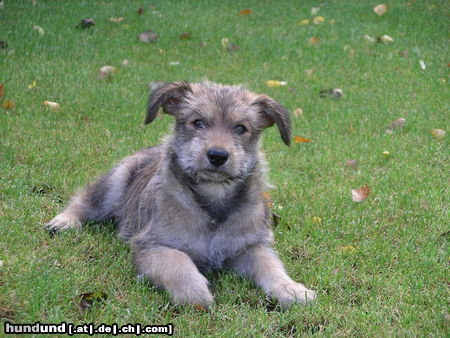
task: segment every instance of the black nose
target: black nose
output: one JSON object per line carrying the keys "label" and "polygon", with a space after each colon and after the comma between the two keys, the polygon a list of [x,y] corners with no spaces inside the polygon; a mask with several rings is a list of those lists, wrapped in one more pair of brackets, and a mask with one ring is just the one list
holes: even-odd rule
{"label": "black nose", "polygon": [[215,166],[220,166],[227,162],[229,156],[228,152],[222,149],[214,148],[212,148],[207,151],[207,156],[211,164]]}

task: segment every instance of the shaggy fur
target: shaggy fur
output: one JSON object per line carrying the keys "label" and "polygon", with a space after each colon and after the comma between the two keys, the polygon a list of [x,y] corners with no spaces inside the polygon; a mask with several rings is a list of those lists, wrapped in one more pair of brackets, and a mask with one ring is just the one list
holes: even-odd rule
{"label": "shaggy fur", "polygon": [[142,150],[124,159],[107,174],[74,196],[65,210],[47,224],[47,230],[54,231],[77,227],[87,220],[101,221],[112,218],[118,221],[119,235],[132,245],[133,258],[137,271],[168,291],[174,303],[198,304],[208,308],[214,301],[208,287],[208,282],[202,273],[210,269],[227,268],[251,279],[269,295],[278,299],[283,306],[288,306],[294,302],[304,303],[315,299],[315,293],[290,279],[276,253],[270,248],[273,238],[269,223],[269,212],[262,193],[266,190],[264,160],[258,145],[261,132],[276,123],[284,143],[290,144],[289,112],[269,97],[255,94],[238,86],[225,86],[208,82],[196,83],[174,82],[156,89],[149,98],[146,123],[154,121],[160,106],[167,113],[176,117],[175,132],[160,145]]}

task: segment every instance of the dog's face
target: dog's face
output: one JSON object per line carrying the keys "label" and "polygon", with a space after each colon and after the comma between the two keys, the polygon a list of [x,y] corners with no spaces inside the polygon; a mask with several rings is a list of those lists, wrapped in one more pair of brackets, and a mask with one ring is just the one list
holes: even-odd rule
{"label": "dog's face", "polygon": [[165,112],[172,115],[176,118],[175,137],[172,145],[179,165],[187,176],[196,183],[223,183],[242,180],[252,172],[257,160],[259,138],[262,131],[276,122],[283,140],[288,146],[290,138],[290,128],[288,111],[269,97],[262,95],[258,95],[236,86],[225,86],[207,82],[190,84],[183,82],[174,82],[157,89],[150,95],[147,112],[146,123],[150,123],[155,117],[161,105]]}

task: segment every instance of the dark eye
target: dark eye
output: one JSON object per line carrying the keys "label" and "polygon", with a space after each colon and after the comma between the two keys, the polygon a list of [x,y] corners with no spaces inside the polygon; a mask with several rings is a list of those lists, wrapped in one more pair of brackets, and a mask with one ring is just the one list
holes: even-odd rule
{"label": "dark eye", "polygon": [[204,128],[206,127],[206,123],[202,120],[198,119],[194,121],[193,120],[192,124],[195,128],[200,129]]}
{"label": "dark eye", "polygon": [[234,130],[236,134],[240,135],[244,134],[247,130],[248,129],[244,126],[242,125],[238,125],[234,127]]}

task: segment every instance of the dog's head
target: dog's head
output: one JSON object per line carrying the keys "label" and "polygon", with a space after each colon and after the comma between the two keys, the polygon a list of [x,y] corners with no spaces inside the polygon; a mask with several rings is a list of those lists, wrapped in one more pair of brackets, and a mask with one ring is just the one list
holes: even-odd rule
{"label": "dog's head", "polygon": [[197,182],[206,182],[217,183],[242,179],[249,175],[253,170],[257,161],[258,149],[258,141],[262,131],[276,123],[283,141],[288,146],[290,142],[290,133],[289,112],[282,106],[268,96],[256,94],[237,86],[225,86],[205,81],[201,83],[176,82],[167,84],[153,91],[149,98],[145,123],[148,124],[154,120],[160,107],[167,113],[176,117],[175,136],[172,146],[177,156],[178,162],[184,173],[189,176]]}

